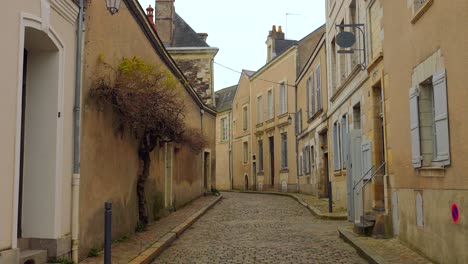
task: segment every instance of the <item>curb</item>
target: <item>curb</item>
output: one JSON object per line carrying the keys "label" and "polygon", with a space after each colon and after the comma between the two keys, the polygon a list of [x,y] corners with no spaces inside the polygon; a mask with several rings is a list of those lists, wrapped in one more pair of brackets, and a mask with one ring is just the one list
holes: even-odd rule
{"label": "curb", "polygon": [[221,195],[213,201],[210,204],[199,210],[187,219],[182,223],[170,231],[165,235],[159,239],[148,248],[142,252],[135,258],[128,263],[133,264],[149,264],[174,242],[178,238],[203,215],[224,197]]}
{"label": "curb", "polygon": [[350,232],[343,229],[343,228],[339,227],[338,229],[339,235],[344,241],[348,243],[356,249],[359,255],[360,255],[368,261],[373,264],[386,264],[389,263],[385,260],[379,255],[374,251],[365,247],[362,243],[355,238],[355,235]]}
{"label": "curb", "polygon": [[313,215],[319,219],[324,220],[346,220],[348,219],[346,215],[340,216],[330,215],[324,214],[319,210],[303,201],[301,198],[296,196],[296,195],[288,193],[270,192],[247,191],[240,191],[232,190],[230,191],[222,191],[225,192],[234,192],[243,193],[262,194],[284,196],[285,196],[289,197],[295,200],[302,205],[308,209]]}

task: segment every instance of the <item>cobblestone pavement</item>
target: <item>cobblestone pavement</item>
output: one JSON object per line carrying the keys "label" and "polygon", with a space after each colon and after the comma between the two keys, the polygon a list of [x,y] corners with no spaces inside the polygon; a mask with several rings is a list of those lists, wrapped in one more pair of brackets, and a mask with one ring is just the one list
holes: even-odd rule
{"label": "cobblestone pavement", "polygon": [[342,241],[338,236],[337,227],[347,224],[343,221],[325,221],[316,219],[307,209],[289,197],[271,195],[232,193],[223,193],[224,199],[216,205],[201,218],[153,263],[366,263],[351,246]]}

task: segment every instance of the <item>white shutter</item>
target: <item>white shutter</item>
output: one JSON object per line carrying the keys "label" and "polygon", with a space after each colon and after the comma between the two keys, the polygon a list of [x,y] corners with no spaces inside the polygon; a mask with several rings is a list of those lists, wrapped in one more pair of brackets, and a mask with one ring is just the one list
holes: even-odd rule
{"label": "white shutter", "polygon": [[335,171],[339,170],[339,156],[338,139],[338,129],[337,122],[335,122],[333,126],[333,161],[334,169]]}
{"label": "white shutter", "polygon": [[310,113],[311,118],[314,114],[315,112],[315,101],[314,84],[314,77],[313,72],[310,78],[311,78],[310,85],[309,90],[310,88]]}
{"label": "white shutter", "polygon": [[434,154],[435,158],[434,162],[436,166],[437,165],[445,166],[450,165],[450,147],[449,136],[448,117],[447,94],[446,76],[445,69],[433,75],[433,81],[434,109],[434,123],[435,137],[436,141]]}
{"label": "white shutter", "polygon": [[348,122],[348,116],[347,114],[343,116],[342,121],[341,127],[342,149],[342,164],[341,164],[344,169],[347,167],[348,159],[349,155],[348,150],[349,149],[348,144],[349,141],[348,138],[349,127]]}
{"label": "white shutter", "polygon": [[309,89],[310,83],[310,78],[309,78],[306,83],[306,99],[307,105],[306,103],[307,107],[307,118],[309,119],[311,117],[310,112],[310,93]]}
{"label": "white shutter", "polygon": [[368,180],[371,178],[372,174],[371,167],[372,169],[372,157],[371,144],[370,142],[366,142],[362,144],[362,163],[363,173],[367,173],[364,177],[364,179]]}
{"label": "white shutter", "polygon": [[412,155],[412,163],[414,168],[420,168],[422,165],[421,158],[420,137],[419,114],[419,107],[418,103],[419,93],[418,87],[414,87],[410,89],[410,94],[409,98],[410,104],[410,125],[411,133]]}

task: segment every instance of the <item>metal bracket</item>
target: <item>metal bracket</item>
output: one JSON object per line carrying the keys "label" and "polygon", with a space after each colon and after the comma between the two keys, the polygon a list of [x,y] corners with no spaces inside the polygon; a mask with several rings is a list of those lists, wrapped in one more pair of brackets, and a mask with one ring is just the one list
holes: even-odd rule
{"label": "metal bracket", "polygon": [[354,53],[354,51],[361,51],[363,54],[363,60],[360,65],[361,65],[361,70],[363,71],[366,69],[367,65],[366,45],[365,25],[366,24],[336,24],[335,27],[340,28],[350,28],[357,29],[361,32],[363,40],[363,49],[356,49],[342,50],[338,50],[337,53],[341,54],[345,54]]}

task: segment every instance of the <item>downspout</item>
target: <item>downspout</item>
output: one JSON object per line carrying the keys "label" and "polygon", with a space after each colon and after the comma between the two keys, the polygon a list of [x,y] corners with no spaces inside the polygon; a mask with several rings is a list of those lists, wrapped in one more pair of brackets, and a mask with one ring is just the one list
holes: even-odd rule
{"label": "downspout", "polygon": [[75,84],[75,99],[73,111],[74,113],[74,149],[73,166],[72,189],[72,220],[71,218],[72,226],[72,259],[74,263],[78,263],[79,237],[79,197],[80,175],[80,116],[81,94],[82,63],[83,33],[84,5],[84,0],[79,0],[79,11],[78,20],[77,41],[76,65]]}
{"label": "downspout", "polygon": [[297,98],[298,87],[296,83],[295,85],[295,120],[296,124],[295,129],[295,143],[296,161],[296,166],[297,184],[297,191],[299,194],[300,190],[299,172],[298,170],[299,166],[298,153],[298,137],[299,131],[296,131],[296,127],[299,128],[299,124],[296,123],[300,121],[298,120],[297,119],[298,115],[296,114],[298,113]]}
{"label": "downspout", "polygon": [[230,190],[233,190],[233,183],[232,166],[232,156],[233,158],[232,151],[232,125],[231,127],[232,121],[232,109],[229,114],[229,120],[228,125],[229,123],[229,174],[230,186]]}
{"label": "downspout", "polygon": [[[201,189],[203,194],[205,194],[204,186],[205,176],[204,170],[205,170],[204,156],[204,152],[202,149],[201,154]],[[203,137],[203,120],[204,110],[202,109],[200,109],[200,124],[201,134]],[[208,187],[208,184],[207,185]]]}

